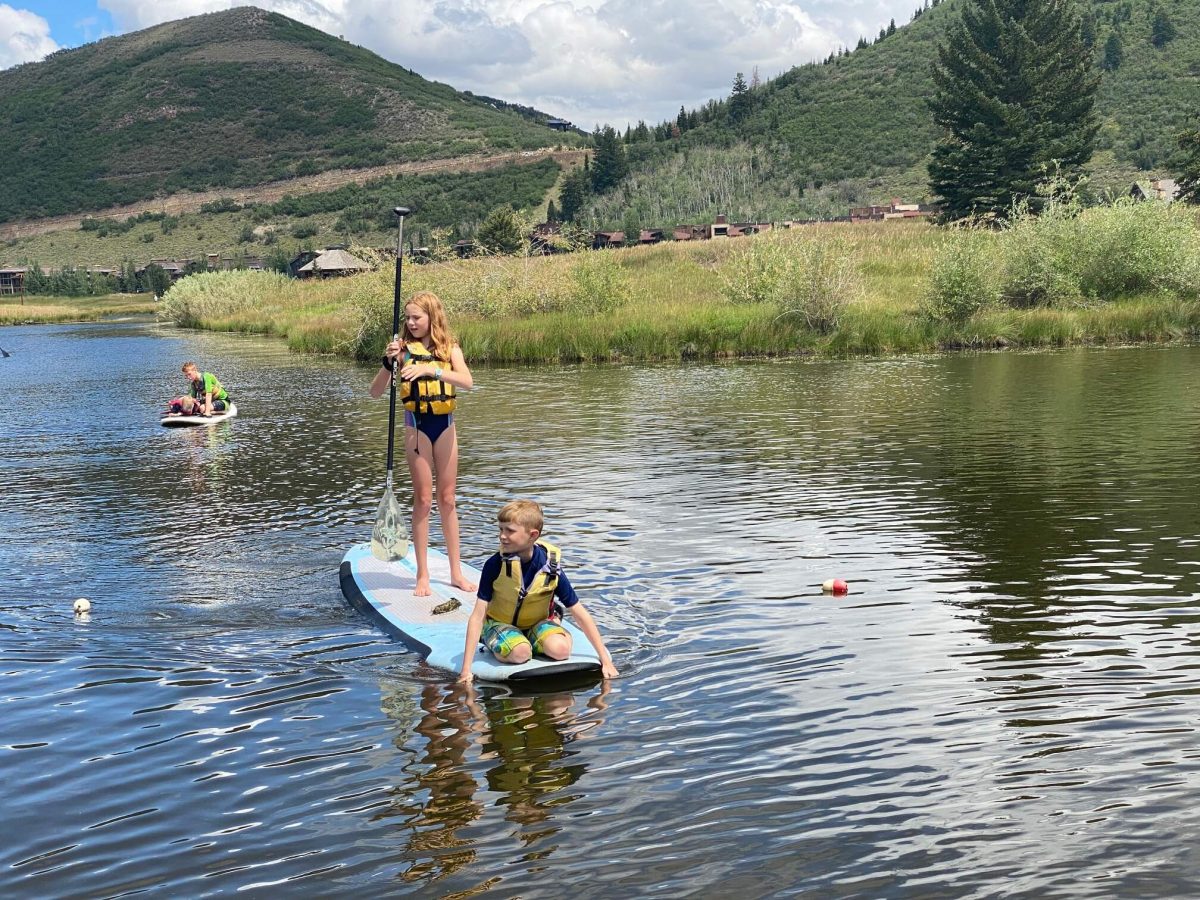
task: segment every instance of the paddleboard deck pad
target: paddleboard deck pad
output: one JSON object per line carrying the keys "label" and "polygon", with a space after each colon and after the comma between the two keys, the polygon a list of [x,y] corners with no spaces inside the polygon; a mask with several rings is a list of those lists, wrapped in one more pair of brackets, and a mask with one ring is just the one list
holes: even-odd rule
{"label": "paddleboard deck pad", "polygon": [[179,427],[214,424],[237,416],[237,408],[235,403],[230,403],[228,409],[223,412],[215,413],[211,416],[195,415],[166,415],[161,418],[161,425],[168,427]]}
{"label": "paddleboard deck pad", "polygon": [[[413,592],[416,584],[416,562],[413,548],[403,560],[384,562],[374,557],[367,542],[353,546],[346,554],[340,566],[340,580],[343,593],[349,603],[370,618],[385,631],[418,653],[432,666],[456,674],[461,670],[467,624],[475,602],[474,593],[460,590],[449,585],[449,560],[444,554],[431,547],[428,552],[432,597],[416,597]],[[572,655],[568,660],[557,661],[535,658],[521,665],[502,664],[483,646],[478,647],[472,665],[475,678],[488,681],[524,680],[564,673],[601,670],[600,661],[586,636],[568,620],[562,625],[572,636]],[[463,572],[471,581],[479,582],[480,572],[464,563]]]}

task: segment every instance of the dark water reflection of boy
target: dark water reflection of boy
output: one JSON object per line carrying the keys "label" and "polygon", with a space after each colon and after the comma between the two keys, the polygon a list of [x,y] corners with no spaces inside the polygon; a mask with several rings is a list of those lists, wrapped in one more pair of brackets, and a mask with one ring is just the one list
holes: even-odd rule
{"label": "dark water reflection of boy", "polygon": [[[473,863],[478,855],[471,841],[456,834],[483,816],[484,804],[475,797],[479,786],[471,772],[467,751],[474,743],[480,747],[480,760],[493,763],[486,773],[487,788],[502,795],[496,803],[507,807],[505,818],[522,826],[542,824],[572,800],[558,793],[575,782],[586,772],[585,764],[562,765],[575,754],[567,745],[603,723],[599,714],[584,719],[572,713],[576,698],[570,692],[524,697],[510,696],[481,699],[474,684],[428,684],[422,686],[418,702],[424,713],[413,730],[426,739],[421,770],[412,772],[420,789],[429,797],[407,822],[409,867],[400,875],[405,882],[425,882],[445,877]],[[607,707],[608,682],[602,683],[599,693],[587,700],[587,707],[601,714]],[[559,828],[552,827],[520,835],[523,843],[556,832]],[[388,814],[404,813],[394,808]]]}

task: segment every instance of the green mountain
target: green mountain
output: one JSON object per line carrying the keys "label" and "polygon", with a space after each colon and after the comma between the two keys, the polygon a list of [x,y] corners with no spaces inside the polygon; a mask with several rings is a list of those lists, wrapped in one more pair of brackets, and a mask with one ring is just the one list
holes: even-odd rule
{"label": "green mountain", "polygon": [[56,53],[42,61],[0,71],[0,157],[0,222],[102,209],[184,190],[219,189],[253,185],[340,168],[359,168],[420,159],[448,158],[580,143],[580,135],[553,131],[544,124],[548,114],[463,92],[423,78],[364,49],[275,13],[245,7],[176,21]]}
{"label": "green mountain", "polygon": [[[597,223],[628,226],[629,219],[661,225],[724,212],[739,220],[845,213],[847,206],[901,195],[910,200],[927,198],[925,161],[937,137],[926,102],[934,87],[930,73],[938,43],[965,0],[944,0],[921,10],[908,25],[860,42],[858,49],[793,69],[772,80],[680,116],[676,122],[641,131],[646,140],[628,142],[632,173],[620,188],[594,202],[590,213]],[[1193,0],[1082,0],[1081,6],[1103,76],[1096,107],[1102,124],[1093,165],[1094,190],[1124,190],[1139,173],[1171,174],[1176,161],[1176,135],[1200,113],[1200,5]],[[1105,69],[1107,47],[1115,41],[1120,49],[1120,64]],[[677,137],[668,136],[672,124],[680,130]]]}

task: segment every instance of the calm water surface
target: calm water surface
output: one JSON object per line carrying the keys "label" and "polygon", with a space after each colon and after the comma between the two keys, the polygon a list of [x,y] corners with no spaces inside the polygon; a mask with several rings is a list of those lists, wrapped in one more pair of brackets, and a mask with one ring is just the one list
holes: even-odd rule
{"label": "calm water surface", "polygon": [[[1200,892],[1198,715],[1200,615],[1200,348],[1114,350],[885,360],[481,371],[459,414],[464,555],[478,563],[492,550],[495,509],[514,494],[537,497],[625,677],[513,690],[482,685],[465,694],[347,607],[336,574],[345,548],[365,539],[383,486],[387,406],[365,398],[371,372],[336,361],[293,357],[276,342],[129,323],[0,329],[0,483],[0,754],[4,817],[0,895],[33,897],[198,896],[643,897],[1182,897]],[[194,357],[231,387],[242,417],[220,426],[174,431],[157,426],[160,403],[181,388],[182,360]],[[837,575],[852,584],[848,597],[822,595],[820,582]],[[91,619],[77,622],[70,607],[78,595],[94,601]]]}

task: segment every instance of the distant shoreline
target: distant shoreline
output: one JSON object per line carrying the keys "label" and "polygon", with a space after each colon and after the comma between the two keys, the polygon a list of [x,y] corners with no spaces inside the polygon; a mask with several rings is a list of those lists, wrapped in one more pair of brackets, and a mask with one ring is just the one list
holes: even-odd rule
{"label": "distant shoreline", "polygon": [[159,305],[146,295],[104,295],[106,296],[72,298],[45,296],[27,296],[23,298],[10,296],[0,297],[0,326],[14,325],[60,324],[96,321],[116,316],[133,315],[153,315],[157,310]]}
{"label": "distant shoreline", "polygon": [[[887,222],[878,224],[809,226],[779,235],[665,244],[540,257],[493,257],[405,267],[403,294],[432,289],[446,302],[454,332],[472,364],[535,364],[630,362],[807,356],[892,355],[947,351],[1177,343],[1200,338],[1200,302],[1194,294],[1171,296],[1159,291],[1135,290],[1110,300],[1017,307],[991,302],[960,318],[939,318],[927,312],[935,259],[959,234],[924,223]],[[391,334],[393,268],[386,264],[375,271],[342,279],[294,281],[270,273],[218,272],[186,278],[168,290],[160,314],[181,326],[279,336],[295,351],[331,354],[366,361],[377,359]],[[848,270],[838,313],[825,324],[812,320],[812,289],[802,272],[830,261],[830,247],[842,257]],[[793,259],[812,248],[788,299],[766,298],[757,289],[763,260]],[[999,239],[993,234],[981,234],[984,246]]]}

